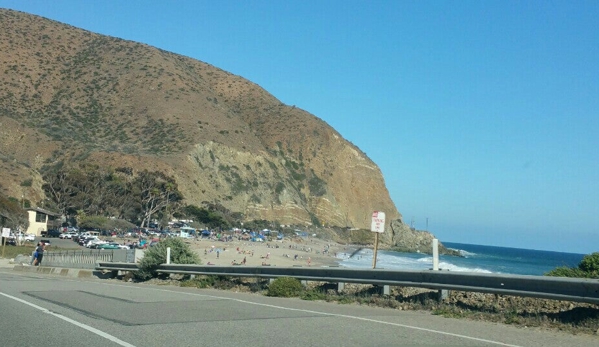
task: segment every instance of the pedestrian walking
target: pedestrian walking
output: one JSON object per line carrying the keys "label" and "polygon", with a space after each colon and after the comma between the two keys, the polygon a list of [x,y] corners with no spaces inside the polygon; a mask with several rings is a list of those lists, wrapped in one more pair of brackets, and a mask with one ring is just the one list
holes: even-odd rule
{"label": "pedestrian walking", "polygon": [[43,254],[45,249],[45,245],[44,242],[39,242],[38,245],[35,250],[36,255],[33,264],[33,266],[39,266],[41,263],[43,258]]}

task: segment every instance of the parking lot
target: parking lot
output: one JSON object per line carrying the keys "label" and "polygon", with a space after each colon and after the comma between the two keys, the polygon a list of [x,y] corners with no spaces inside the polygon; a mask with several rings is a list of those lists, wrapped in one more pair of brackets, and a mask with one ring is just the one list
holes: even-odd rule
{"label": "parking lot", "polygon": [[40,240],[49,241],[51,246],[47,247],[48,252],[54,250],[51,248],[72,249],[82,249],[85,247],[80,246],[75,242],[74,242],[70,239],[51,238],[45,237],[39,237],[39,236],[35,238],[34,244],[37,244]]}

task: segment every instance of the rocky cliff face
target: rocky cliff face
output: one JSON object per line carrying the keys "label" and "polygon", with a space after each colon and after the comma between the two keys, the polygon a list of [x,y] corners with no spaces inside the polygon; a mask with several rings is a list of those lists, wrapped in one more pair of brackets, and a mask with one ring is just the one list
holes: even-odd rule
{"label": "rocky cliff face", "polygon": [[[92,33],[39,17],[8,10],[0,10],[0,130],[4,135],[0,140],[2,192],[10,196],[29,199],[35,204],[43,199],[41,173],[45,165],[57,164],[72,165],[86,161],[109,166],[163,171],[175,178],[188,203],[216,202],[231,210],[242,212],[247,220],[258,219],[276,220],[283,224],[314,224],[360,228],[369,228],[372,210],[386,211],[388,222],[401,218],[387,191],[380,169],[359,149],[320,119],[298,108],[285,105],[256,84],[205,63],[141,44]],[[395,238],[390,232],[382,241],[391,244]]]}
{"label": "rocky cliff face", "polygon": [[[391,234],[392,240],[387,244],[400,251],[413,252],[420,252],[428,254],[432,254],[432,246],[435,236],[429,232],[420,230],[413,230],[406,224],[401,221],[401,219],[391,221]],[[461,256],[459,252],[447,248],[441,243],[438,244],[439,254],[448,254],[456,256]]]}

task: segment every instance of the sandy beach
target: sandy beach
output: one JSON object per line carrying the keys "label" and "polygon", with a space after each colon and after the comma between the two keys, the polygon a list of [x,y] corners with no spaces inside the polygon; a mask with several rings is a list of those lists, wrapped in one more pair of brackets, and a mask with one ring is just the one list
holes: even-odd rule
{"label": "sandy beach", "polygon": [[282,267],[305,266],[318,267],[339,265],[336,257],[337,253],[347,252],[347,247],[330,241],[326,241],[313,238],[305,238],[287,239],[268,242],[254,242],[234,239],[228,242],[200,238],[186,241],[199,254],[203,264],[208,265],[228,265],[237,264],[251,266],[278,266]]}

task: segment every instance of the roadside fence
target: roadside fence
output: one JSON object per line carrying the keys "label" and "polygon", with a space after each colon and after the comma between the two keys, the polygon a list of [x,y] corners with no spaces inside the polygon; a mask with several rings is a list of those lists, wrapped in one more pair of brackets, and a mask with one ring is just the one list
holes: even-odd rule
{"label": "roadside fence", "polygon": [[136,258],[134,249],[127,250],[123,249],[104,250],[102,249],[90,249],[88,250],[74,250],[48,251],[44,252],[42,263],[43,266],[56,267],[76,268],[83,269],[95,269],[98,262],[113,262],[134,263]]}

